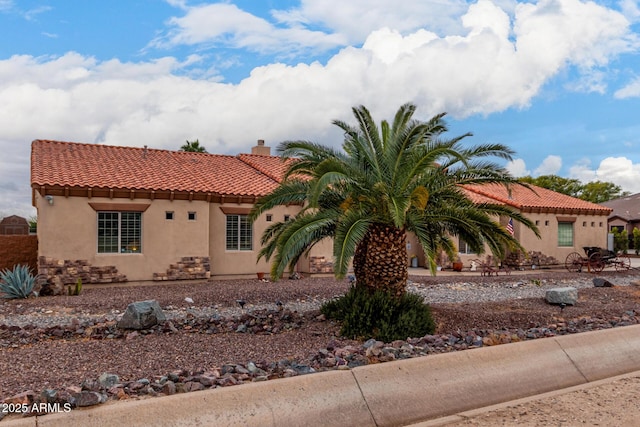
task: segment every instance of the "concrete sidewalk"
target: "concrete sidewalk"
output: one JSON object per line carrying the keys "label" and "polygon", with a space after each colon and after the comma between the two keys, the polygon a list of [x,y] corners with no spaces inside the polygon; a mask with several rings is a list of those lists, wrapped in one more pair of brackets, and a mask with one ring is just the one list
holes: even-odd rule
{"label": "concrete sidewalk", "polygon": [[97,407],[35,417],[1,421],[1,427],[32,426],[189,426],[401,426],[413,424],[432,425],[463,412],[597,381],[640,370],[640,325],[618,328],[449,353],[296,377],[149,399],[108,403]]}

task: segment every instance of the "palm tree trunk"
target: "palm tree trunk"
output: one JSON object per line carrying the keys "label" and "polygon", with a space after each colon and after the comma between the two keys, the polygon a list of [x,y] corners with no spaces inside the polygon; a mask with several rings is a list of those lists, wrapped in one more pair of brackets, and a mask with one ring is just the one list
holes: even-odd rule
{"label": "palm tree trunk", "polygon": [[357,286],[363,286],[372,291],[381,290],[388,292],[397,297],[401,297],[406,291],[406,285],[408,278],[408,258],[406,250],[406,232],[402,229],[382,224],[372,224],[365,237],[357,246],[353,260],[354,272]]}

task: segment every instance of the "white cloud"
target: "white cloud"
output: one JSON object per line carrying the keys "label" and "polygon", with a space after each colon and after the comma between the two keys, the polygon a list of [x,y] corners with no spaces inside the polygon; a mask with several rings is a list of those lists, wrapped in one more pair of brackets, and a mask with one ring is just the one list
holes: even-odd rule
{"label": "white cloud", "polygon": [[171,28],[168,34],[151,41],[150,46],[159,48],[183,45],[202,45],[216,48],[221,46],[247,49],[251,51],[263,53],[288,52],[288,55],[308,47],[324,50],[346,45],[346,40],[340,35],[311,30],[300,27],[280,28],[264,19],[251,14],[240,9],[235,5],[226,3],[214,3],[187,8],[185,16],[171,18],[169,22]]}
{"label": "white cloud", "polygon": [[446,34],[456,34],[462,31],[459,18],[468,8],[467,2],[459,0],[446,1],[434,0],[396,0],[392,2],[385,0],[350,0],[346,2],[342,0],[302,0],[300,7],[287,10],[273,10],[272,14],[277,20],[293,25],[311,25],[315,24],[330,29],[335,33],[344,35],[350,44],[358,44],[364,41],[371,32],[387,27],[392,28],[404,34],[410,33],[422,28],[428,28],[441,35]]}
{"label": "white cloud", "polygon": [[570,177],[578,179],[583,182],[600,181],[611,182],[621,187],[625,191],[636,193],[640,192],[640,164],[635,164],[629,159],[625,157],[608,157],[603,159],[595,169],[591,168],[591,163],[587,160],[582,160],[571,167],[569,173]]}
{"label": "white cloud", "polygon": [[508,162],[505,166],[506,170],[514,177],[519,177],[530,176],[531,174],[529,170],[526,167],[525,161],[522,159],[515,159]]}
{"label": "white cloud", "polygon": [[547,175],[557,175],[561,169],[562,165],[562,161],[561,157],[554,155],[548,155],[543,161],[534,171],[534,176]]}
{"label": "white cloud", "polygon": [[637,22],[640,18],[640,8],[638,0],[623,0],[619,3],[624,14],[629,20],[633,22]]}
{"label": "white cloud", "polygon": [[614,93],[614,97],[618,99],[623,99],[627,98],[640,97],[640,76],[632,81],[627,85]]}

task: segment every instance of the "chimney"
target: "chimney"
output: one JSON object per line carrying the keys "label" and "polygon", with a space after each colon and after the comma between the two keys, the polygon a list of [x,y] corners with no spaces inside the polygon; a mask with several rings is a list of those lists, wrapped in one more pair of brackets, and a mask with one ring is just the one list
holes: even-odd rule
{"label": "chimney", "polygon": [[258,155],[270,156],[270,148],[269,146],[265,146],[265,141],[261,139],[259,139],[256,146],[252,147],[251,152],[251,154]]}

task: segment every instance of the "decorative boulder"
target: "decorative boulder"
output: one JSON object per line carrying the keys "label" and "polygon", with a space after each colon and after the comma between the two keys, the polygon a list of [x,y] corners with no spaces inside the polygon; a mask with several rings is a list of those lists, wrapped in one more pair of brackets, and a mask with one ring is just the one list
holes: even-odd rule
{"label": "decorative boulder", "polygon": [[104,373],[99,377],[98,381],[101,386],[105,388],[108,388],[113,386],[119,383],[119,376],[115,374],[105,373]]}
{"label": "decorative boulder", "polygon": [[55,276],[49,281],[45,281],[40,288],[39,295],[44,296],[50,296],[65,295],[65,286],[63,282],[59,276]]}
{"label": "decorative boulder", "polygon": [[593,279],[593,283],[595,287],[613,287],[614,285],[609,281],[603,278],[601,278],[597,277]]}
{"label": "decorative boulder", "polygon": [[564,287],[562,288],[555,288],[547,290],[545,297],[546,301],[550,304],[560,304],[573,305],[577,302],[578,296],[578,292],[576,288],[572,287]]}
{"label": "decorative boulder", "polygon": [[148,300],[146,301],[136,302],[129,304],[123,316],[117,323],[117,327],[121,329],[134,329],[138,330],[147,329],[166,321],[166,317],[156,300]]}

